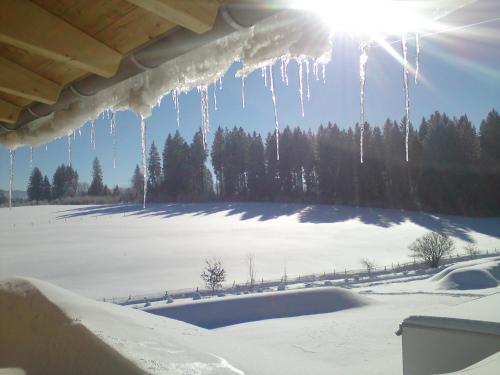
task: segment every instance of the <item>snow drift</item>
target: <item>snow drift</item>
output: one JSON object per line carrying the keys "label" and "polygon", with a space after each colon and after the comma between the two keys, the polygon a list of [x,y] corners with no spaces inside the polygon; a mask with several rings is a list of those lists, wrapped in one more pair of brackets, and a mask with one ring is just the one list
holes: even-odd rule
{"label": "snow drift", "polygon": [[437,289],[450,290],[467,290],[493,288],[497,287],[500,282],[500,258],[496,258],[493,260],[475,264],[468,263],[455,265],[448,268],[435,275],[431,280],[437,282]]}
{"label": "snow drift", "polygon": [[15,368],[19,371],[24,369],[29,375],[44,374],[118,374],[122,375],[137,374],[242,374],[222,358],[193,349],[186,341],[189,336],[203,336],[205,331],[189,325],[127,308],[89,300],[47,283],[32,279],[9,279],[0,281],[0,368]]}
{"label": "snow drift", "polygon": [[188,303],[146,308],[144,311],[182,321],[209,329],[242,323],[267,319],[290,317],[305,315],[328,313],[366,305],[369,303],[367,299],[347,290],[338,288],[317,288],[305,290],[290,291],[248,295]]}

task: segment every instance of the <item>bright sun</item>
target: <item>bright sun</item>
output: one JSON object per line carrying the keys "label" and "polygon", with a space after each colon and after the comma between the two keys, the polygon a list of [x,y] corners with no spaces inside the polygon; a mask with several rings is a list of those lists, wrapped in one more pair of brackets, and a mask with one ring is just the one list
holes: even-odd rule
{"label": "bright sun", "polygon": [[405,0],[294,0],[292,7],[296,9],[309,10],[319,15],[326,22],[333,32],[341,31],[361,35],[370,39],[378,39],[383,36],[398,35],[411,32],[416,33],[434,29],[438,26],[435,21],[446,9],[452,2],[456,5],[457,1],[443,0],[421,0],[417,1]]}

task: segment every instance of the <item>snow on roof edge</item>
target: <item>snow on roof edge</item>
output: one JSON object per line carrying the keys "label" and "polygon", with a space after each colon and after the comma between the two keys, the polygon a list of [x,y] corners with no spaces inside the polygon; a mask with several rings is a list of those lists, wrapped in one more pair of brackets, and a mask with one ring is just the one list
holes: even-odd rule
{"label": "snow on roof edge", "polygon": [[35,147],[61,137],[68,135],[88,122],[96,119],[104,112],[130,110],[145,118],[150,116],[153,108],[159,104],[163,97],[173,92],[187,92],[198,87],[207,87],[225,74],[233,63],[237,61],[242,62],[242,67],[237,73],[237,77],[244,77],[262,67],[273,63],[280,58],[301,60],[310,58],[316,63],[325,64],[331,60],[331,47],[330,30],[320,22],[311,22],[311,14],[305,15],[292,12],[281,12],[260,22],[248,29],[241,30],[164,63],[157,67],[134,76],[100,92],[91,97],[82,98],[65,109],[57,111],[47,116],[34,120],[17,130],[0,135],[0,143],[11,150],[24,145]]}

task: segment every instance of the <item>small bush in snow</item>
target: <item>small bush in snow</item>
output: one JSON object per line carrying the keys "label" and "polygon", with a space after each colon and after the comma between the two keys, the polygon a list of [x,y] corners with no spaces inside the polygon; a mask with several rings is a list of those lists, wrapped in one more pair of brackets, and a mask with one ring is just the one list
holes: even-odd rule
{"label": "small bush in snow", "polygon": [[473,258],[479,255],[480,253],[477,247],[472,243],[465,245],[464,249],[467,255],[471,258]]}
{"label": "small bush in snow", "polygon": [[412,257],[420,259],[433,268],[438,267],[441,260],[444,256],[451,254],[454,249],[454,242],[447,235],[436,232],[430,232],[416,239],[409,247]]}
{"label": "small bush in snow", "polygon": [[333,286],[333,282],[327,280],[327,281],[324,282],[324,285],[327,286]]}
{"label": "small bush in snow", "polygon": [[214,295],[216,289],[222,287],[222,283],[226,280],[226,272],[224,268],[220,259],[214,259],[210,260],[208,258],[205,262],[205,267],[200,277],[202,278],[208,288],[211,289],[212,295]]}
{"label": "small bush in snow", "polygon": [[284,284],[279,284],[277,288],[278,291],[282,291],[286,290],[286,285]]}
{"label": "small bush in snow", "polygon": [[375,267],[375,263],[372,261],[366,258],[362,258],[360,262],[365,269],[367,270],[368,276],[372,277],[371,276],[372,272]]}

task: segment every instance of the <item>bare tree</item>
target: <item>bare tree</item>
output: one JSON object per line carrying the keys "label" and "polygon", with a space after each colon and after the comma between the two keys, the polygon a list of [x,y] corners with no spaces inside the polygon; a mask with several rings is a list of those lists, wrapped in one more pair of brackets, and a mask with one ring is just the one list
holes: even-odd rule
{"label": "bare tree", "polygon": [[465,251],[467,255],[471,258],[473,258],[479,255],[480,252],[479,251],[477,247],[474,243],[468,243],[464,248]]}
{"label": "bare tree", "polygon": [[222,287],[222,283],[226,280],[226,272],[224,268],[220,259],[212,258],[214,259],[205,259],[205,267],[201,275],[202,280],[204,281],[206,285],[211,291],[212,295],[214,295],[216,289]]}
{"label": "bare tree", "polygon": [[362,258],[360,261],[360,262],[365,269],[366,269],[369,276],[371,277],[372,272],[375,267],[375,263],[372,261],[366,258]]}
{"label": "bare tree", "polygon": [[452,252],[455,246],[453,240],[446,235],[438,232],[430,232],[416,239],[409,247],[413,257],[420,259],[427,263],[430,267],[434,268],[438,266],[442,258]]}
{"label": "bare tree", "polygon": [[254,255],[251,253],[250,252],[247,256],[247,263],[249,280],[250,290],[254,290],[253,289],[255,285],[255,276],[256,278],[254,259]]}

